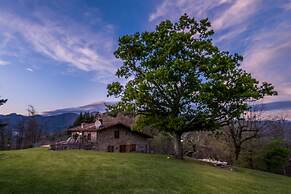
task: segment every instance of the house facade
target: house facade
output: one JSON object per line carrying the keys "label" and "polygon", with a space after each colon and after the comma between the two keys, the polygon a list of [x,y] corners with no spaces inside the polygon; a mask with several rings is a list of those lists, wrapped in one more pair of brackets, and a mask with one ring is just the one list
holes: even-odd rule
{"label": "house facade", "polygon": [[122,122],[118,121],[119,122],[102,122],[101,125],[96,127],[96,123],[88,124],[84,124],[80,126],[73,128],[67,130],[71,135],[72,142],[78,142],[84,144],[91,144],[93,149],[100,151],[115,152],[145,152],[145,153],[149,152],[149,140],[152,136],[136,131],[132,131],[130,126]]}

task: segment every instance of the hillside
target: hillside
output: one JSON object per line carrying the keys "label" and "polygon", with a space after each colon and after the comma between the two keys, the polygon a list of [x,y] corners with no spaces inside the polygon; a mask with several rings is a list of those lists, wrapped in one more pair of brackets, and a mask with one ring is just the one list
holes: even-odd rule
{"label": "hillside", "polygon": [[38,148],[39,149],[32,149],[13,151],[0,151],[0,193],[160,193],[190,193],[217,194],[221,193],[232,194],[260,193],[277,194],[286,194],[291,193],[291,178],[268,173],[238,168],[231,171],[203,165],[190,161],[181,161],[173,159],[169,159],[164,155],[139,154],[129,153],[124,154],[118,153],[103,153],[91,151],[72,150],[56,152]]}
{"label": "hillside", "polygon": [[[36,115],[35,118],[39,126],[43,131],[48,132],[56,132],[67,128],[72,125],[78,116],[78,114],[70,113],[62,113],[64,114],[52,115],[50,116]],[[0,119],[2,123],[6,123],[8,129],[18,129],[22,122],[23,122],[29,118],[26,116],[13,113],[14,114],[4,115],[0,115]]]}
{"label": "hillside", "polygon": [[[71,126],[78,116],[80,112],[105,112],[106,107],[105,104],[111,104],[114,102],[99,102],[97,103],[89,104],[87,105],[68,108],[59,109],[50,111],[43,112],[42,114],[38,115],[35,116],[40,128],[44,131],[49,133],[54,132],[58,132]],[[0,113],[0,121],[7,124],[7,128],[11,130],[19,128],[22,122],[26,120],[27,116],[22,115],[14,113],[13,113],[6,115],[1,115]]]}

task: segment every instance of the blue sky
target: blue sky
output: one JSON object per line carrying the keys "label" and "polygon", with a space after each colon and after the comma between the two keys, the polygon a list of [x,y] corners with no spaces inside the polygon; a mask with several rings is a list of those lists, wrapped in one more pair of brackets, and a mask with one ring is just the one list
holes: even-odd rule
{"label": "blue sky", "polygon": [[106,98],[106,85],[116,79],[114,74],[120,62],[115,59],[113,54],[118,42],[118,37],[127,34],[131,34],[138,31],[153,30],[156,24],[165,19],[175,20],[184,13],[194,16],[198,19],[209,17],[216,32],[214,39],[215,43],[222,49],[241,53],[245,59],[242,66],[261,81],[268,81],[274,84],[279,93],[279,96],[264,99],[264,102],[287,100],[291,100],[291,4],[291,0],[146,0],[128,0],[118,1],[100,0],[96,1],[72,0],[41,1],[19,0],[11,1],[0,0],[0,95],[9,100],[5,106],[1,107],[0,114],[6,114],[11,112],[24,113],[28,104],[34,105],[39,112],[60,108],[71,107],[110,100]]}

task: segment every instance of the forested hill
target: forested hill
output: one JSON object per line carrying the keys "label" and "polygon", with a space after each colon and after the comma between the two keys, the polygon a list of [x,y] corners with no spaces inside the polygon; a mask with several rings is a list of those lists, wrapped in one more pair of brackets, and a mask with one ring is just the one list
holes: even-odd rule
{"label": "forested hill", "polygon": [[[41,115],[36,115],[35,117],[40,128],[45,131],[48,132],[54,132],[62,130],[67,128],[72,125],[78,116],[80,112],[105,112],[106,106],[105,104],[111,104],[114,102],[96,102],[98,103],[88,104],[89,105],[75,107],[59,109],[50,111],[43,112]],[[9,125],[6,127],[9,129],[18,129],[22,122],[24,122],[27,118],[28,117],[14,113],[11,114],[5,115],[0,115],[0,121]]]}
{"label": "forested hill", "polygon": [[[61,114],[49,116],[39,115],[34,116],[39,126],[39,128],[47,132],[54,132],[59,131],[63,129],[65,129],[72,125],[78,116],[78,114],[72,113],[65,113]],[[21,123],[25,122],[28,118],[29,117],[21,115],[14,113],[7,115],[0,115],[0,119],[2,123],[6,123],[8,129],[18,129],[21,124]]]}

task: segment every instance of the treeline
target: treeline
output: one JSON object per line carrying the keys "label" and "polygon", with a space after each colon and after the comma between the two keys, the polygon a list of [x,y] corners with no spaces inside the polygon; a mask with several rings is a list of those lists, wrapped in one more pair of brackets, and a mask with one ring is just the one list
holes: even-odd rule
{"label": "treeline", "polygon": [[73,127],[79,126],[83,123],[91,123],[95,121],[95,117],[96,113],[85,112],[83,113],[82,111],[75,121],[72,126]]}
{"label": "treeline", "polygon": [[[19,122],[18,126],[14,129],[8,129],[6,123],[2,121],[0,121],[0,149],[4,150],[5,149],[19,149],[35,147],[35,146],[39,145],[44,135],[36,119],[36,112],[33,106],[29,105],[27,110],[28,114],[28,118],[27,119],[23,119]],[[0,104],[1,105],[3,105],[7,100],[5,102],[1,99]]]}
{"label": "treeline", "polygon": [[[259,120],[257,115],[255,120],[250,120],[248,116],[248,120],[241,120],[240,123],[232,123],[231,126],[226,126],[222,129],[216,130],[211,132],[207,131],[203,131],[189,132],[182,135],[184,155],[196,159],[210,159],[214,160],[225,161],[232,165],[286,175],[291,175],[291,160],[289,159],[291,156],[291,141],[289,137],[291,137],[291,124],[287,121],[283,119],[276,119],[267,121]],[[154,153],[174,154],[174,139],[169,133],[159,133],[157,130],[155,134],[149,133],[155,137],[151,140],[151,148]]]}
{"label": "treeline", "polygon": [[[81,112],[79,115],[70,127],[67,128],[71,128],[79,126],[83,123],[91,123],[95,122],[95,117],[96,113],[85,112]],[[56,132],[52,134],[49,135],[47,139],[48,139],[49,142],[54,142],[66,140],[69,136],[69,134],[65,131],[67,130],[61,130],[63,131]]]}

